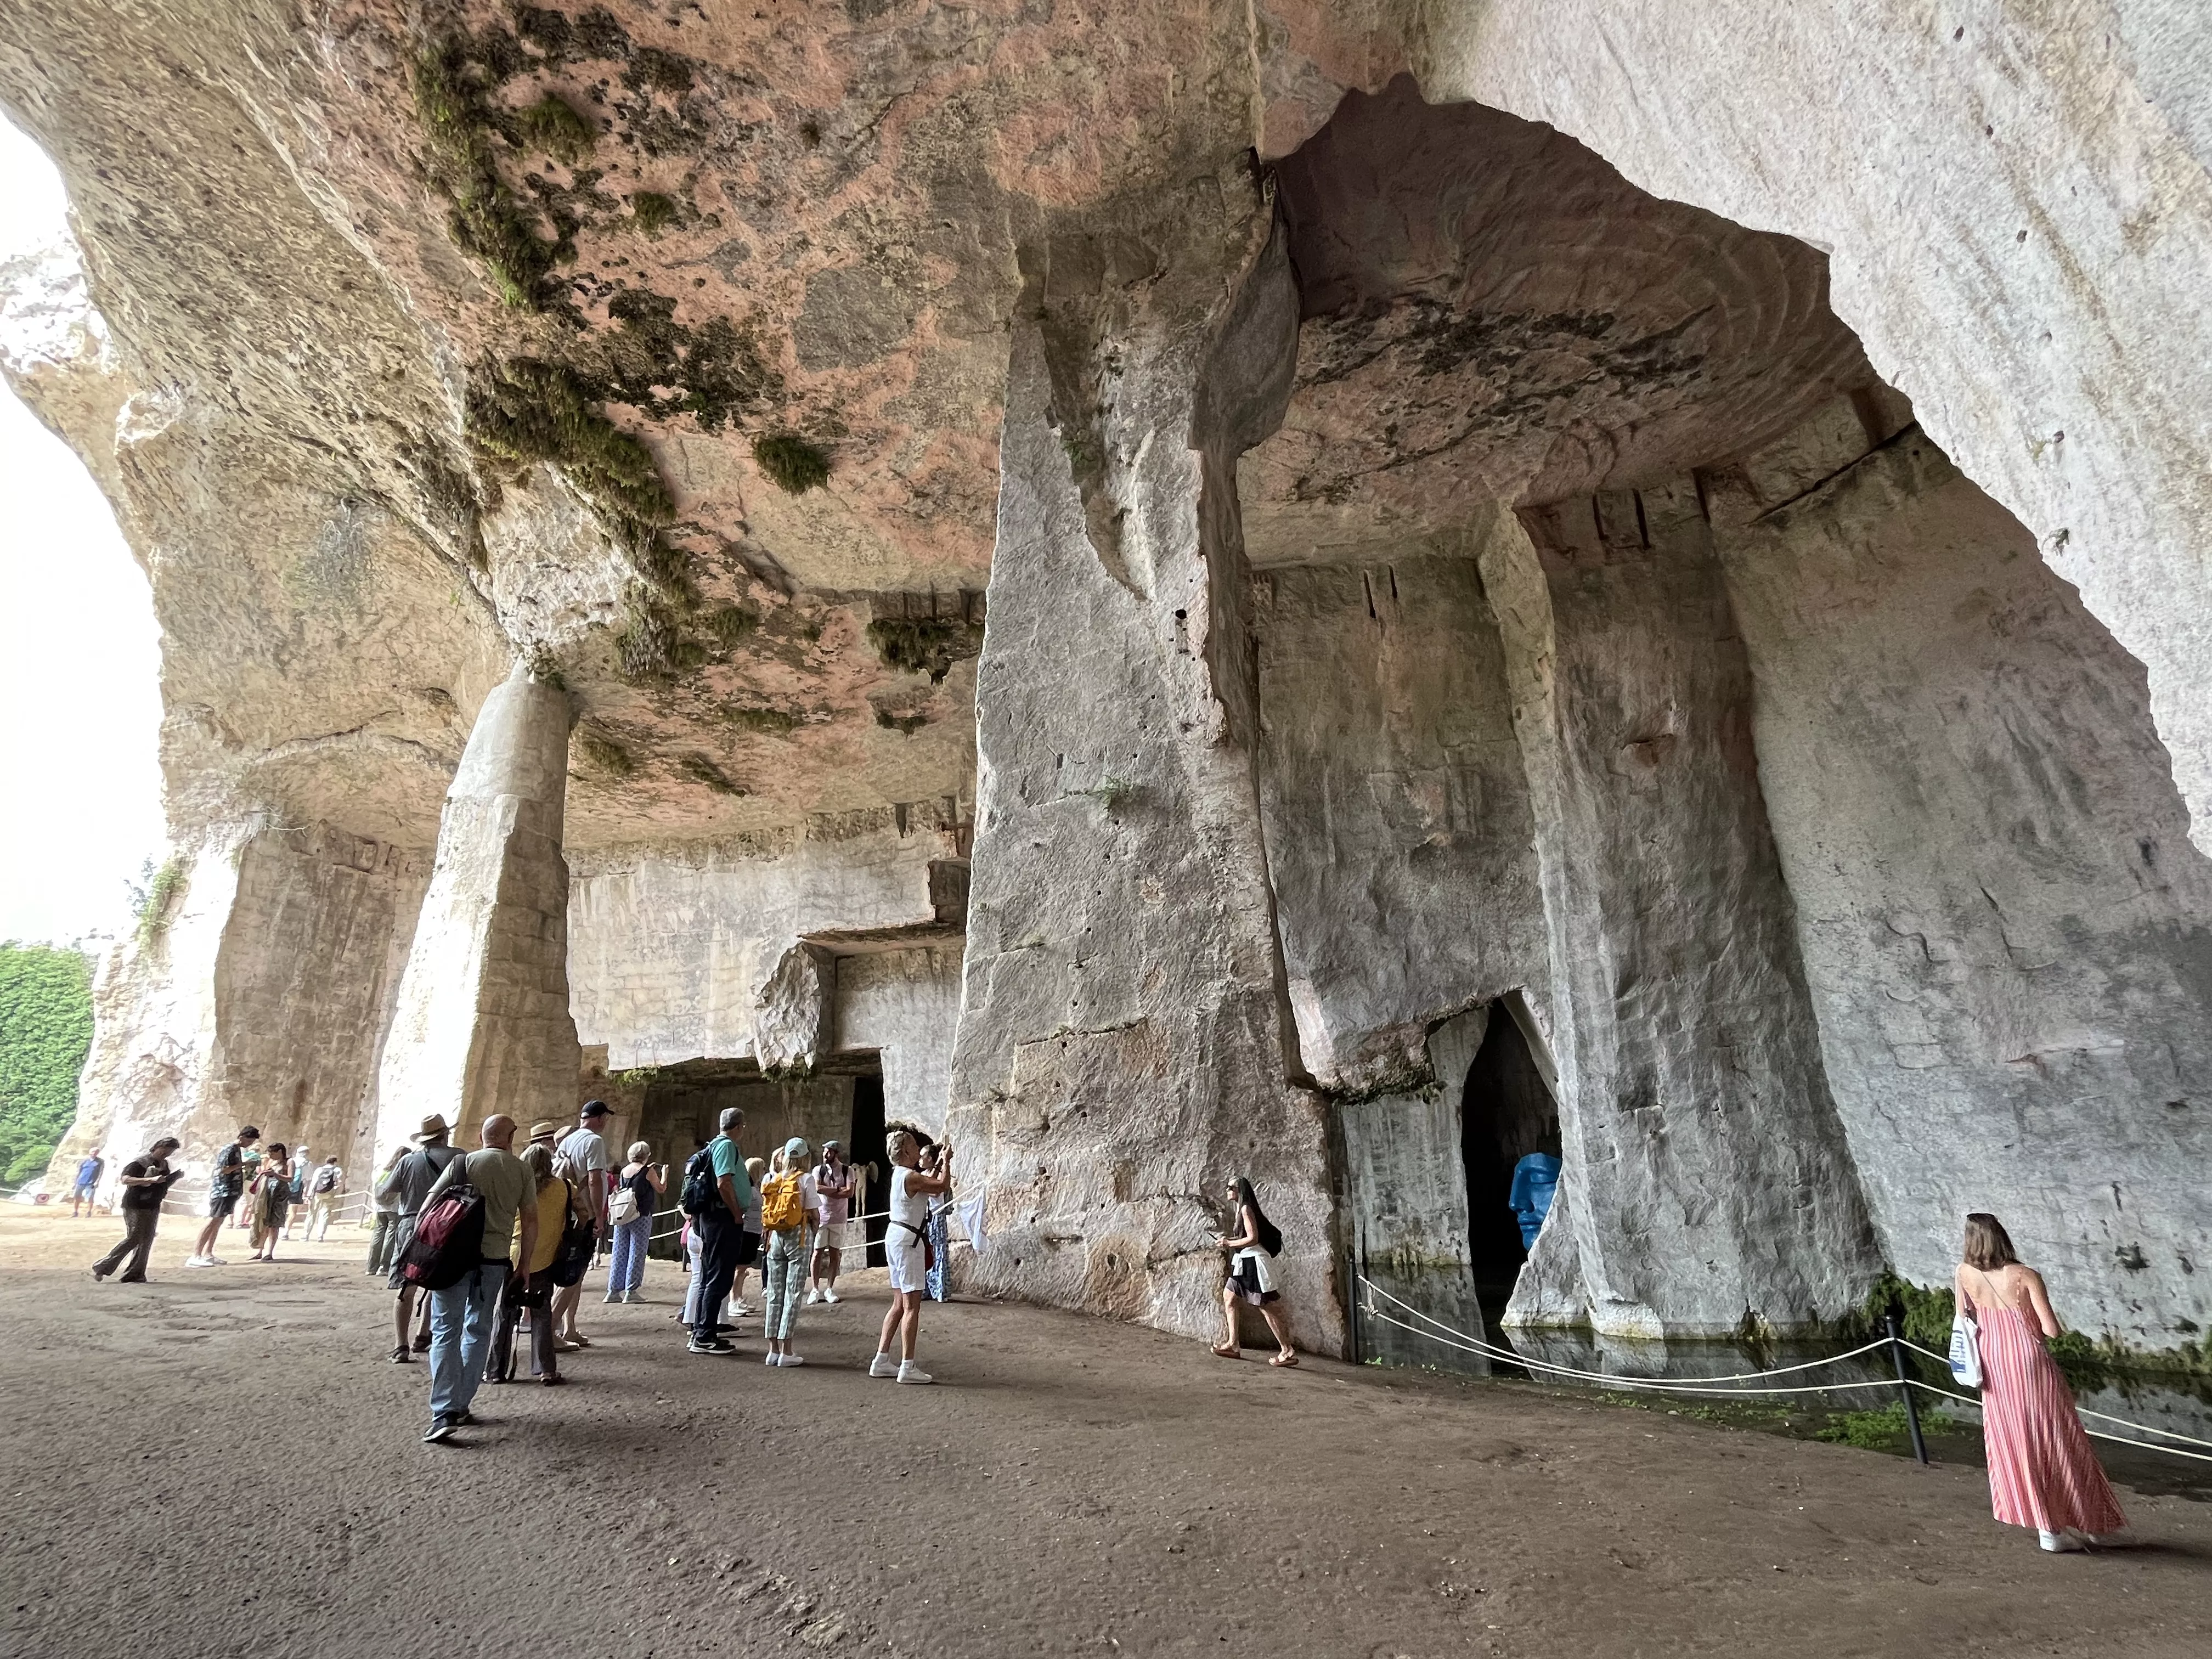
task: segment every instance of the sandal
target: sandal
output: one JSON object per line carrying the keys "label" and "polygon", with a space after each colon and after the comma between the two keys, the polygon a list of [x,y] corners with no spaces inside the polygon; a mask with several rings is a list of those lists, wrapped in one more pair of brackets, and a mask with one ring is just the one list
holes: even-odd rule
{"label": "sandal", "polygon": [[389,1356],[390,1363],[398,1364],[410,1363],[411,1358],[410,1351],[405,1345],[394,1346]]}
{"label": "sandal", "polygon": [[1227,1359],[1241,1358],[1241,1348],[1232,1346],[1224,1344],[1212,1345],[1211,1351],[1215,1356]]}
{"label": "sandal", "polygon": [[1267,1363],[1272,1366],[1281,1368],[1294,1368],[1299,1364],[1299,1358],[1295,1352],[1285,1352],[1271,1358]]}

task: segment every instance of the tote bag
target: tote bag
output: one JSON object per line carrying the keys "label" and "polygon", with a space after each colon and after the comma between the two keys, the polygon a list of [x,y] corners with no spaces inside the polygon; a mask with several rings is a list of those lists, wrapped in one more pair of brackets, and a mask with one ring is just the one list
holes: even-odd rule
{"label": "tote bag", "polygon": [[1954,1313],[1948,1352],[1949,1367],[1955,1381],[1964,1387],[1978,1389],[1983,1386],[1983,1370],[1978,1346],[1978,1324],[1972,1312],[1962,1304]]}
{"label": "tote bag", "polygon": [[636,1193],[627,1182],[617,1187],[610,1197],[607,1208],[607,1221],[611,1226],[621,1226],[636,1219],[640,1212]]}

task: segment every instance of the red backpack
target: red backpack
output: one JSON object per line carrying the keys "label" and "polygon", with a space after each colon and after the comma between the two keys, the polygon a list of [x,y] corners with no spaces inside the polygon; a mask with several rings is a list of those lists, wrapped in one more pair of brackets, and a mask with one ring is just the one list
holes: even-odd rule
{"label": "red backpack", "polygon": [[465,1180],[458,1178],[436,1195],[420,1215],[403,1261],[402,1276],[408,1283],[432,1291],[451,1287],[481,1263],[485,1224],[485,1203],[481,1193]]}

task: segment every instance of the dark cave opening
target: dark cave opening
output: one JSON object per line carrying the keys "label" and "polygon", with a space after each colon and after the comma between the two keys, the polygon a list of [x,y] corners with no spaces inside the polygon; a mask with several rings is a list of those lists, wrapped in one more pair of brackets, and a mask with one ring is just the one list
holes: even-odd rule
{"label": "dark cave opening", "polygon": [[1468,1257],[1486,1322],[1495,1328],[1528,1255],[1518,1220],[1509,1203],[1516,1165],[1530,1153],[1561,1154],[1558,1108],[1519,1025],[1503,1003],[1493,1004],[1482,1042],[1469,1068],[1462,1100],[1461,1137],[1468,1198]]}

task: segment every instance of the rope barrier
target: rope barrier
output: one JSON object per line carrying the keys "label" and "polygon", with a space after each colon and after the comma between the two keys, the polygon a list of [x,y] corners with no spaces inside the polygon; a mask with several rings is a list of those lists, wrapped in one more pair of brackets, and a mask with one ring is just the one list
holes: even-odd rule
{"label": "rope barrier", "polygon": [[1363,1310],[1367,1316],[1440,1344],[1557,1376],[1591,1380],[1611,1388],[1650,1389],[1657,1392],[1745,1397],[1771,1394],[1820,1394],[1868,1389],[1893,1389],[1897,1386],[1893,1379],[1764,1389],[1704,1387],[1661,1379],[1645,1379],[1588,1372],[1533,1359],[1508,1350],[1495,1350],[1486,1344],[1473,1345],[1421,1330],[1377,1310],[1370,1305]]}
{"label": "rope barrier", "polygon": [[[1363,1273],[1358,1280],[1371,1295],[1379,1295],[1436,1328],[1426,1331],[1381,1312],[1370,1299],[1361,1311],[1368,1316],[1439,1344],[1556,1376],[1575,1377],[1615,1388],[1644,1389],[1661,1393],[1740,1396],[1839,1392],[1869,1388],[1887,1389],[1898,1386],[1896,1380],[1772,1388],[1713,1388],[1656,1379],[1632,1378],[1595,1373],[1537,1360],[1452,1329],[1373,1284]],[[2151,1441],[2106,1433],[2085,1427],[2083,1432],[2097,1439],[2212,1463],[2212,1452],[2194,1452]],[[1788,1374],[1845,1360],[1889,1344],[1885,1337],[1851,1352],[1803,1364],[1705,1381],[1742,1381]],[[2076,1407],[2082,1414],[2144,1432],[2212,1447],[2212,1442]],[[1909,1386],[1981,1410],[1981,1401],[1915,1378],[1905,1378]],[[1948,1358],[1901,1338],[1900,1344],[1948,1367]]]}
{"label": "rope barrier", "polygon": [[[2179,1447],[2166,1445],[2085,1428],[2084,1432],[2090,1437],[2113,1443],[2131,1446],[2140,1449],[2154,1450],[2195,1461],[2212,1462],[2212,1454],[2187,1451]],[[1911,1386],[1981,1410],[1983,1403],[1978,1400],[1915,1379],[1911,1379]],[[2150,1425],[2138,1425],[2097,1413],[2087,1413],[2103,1420],[2119,1423],[2130,1427],[2146,1429]]]}
{"label": "rope barrier", "polygon": [[[2151,1425],[2137,1424],[2077,1405],[2076,1410],[2083,1415],[2180,1441],[2212,1451],[2212,1441]],[[1937,1354],[1917,1343],[1905,1340],[1905,1346],[1944,1366],[1948,1370],[1949,1364],[1948,1356]]]}
{"label": "rope barrier", "polygon": [[[1373,1295],[1379,1295],[1441,1333],[1433,1340],[1474,1345],[1469,1349],[1514,1364],[1609,1385],[1674,1389],[1680,1386],[1658,1380],[1627,1378],[1613,1374],[1598,1373],[1534,1359],[1512,1350],[1472,1337],[1427,1316],[1361,1275],[1358,1281]],[[1754,1372],[1730,1374],[1698,1379],[1699,1383],[1752,1381],[1816,1369],[1846,1360],[1887,1346],[1886,1339],[1877,1339],[1847,1352],[1802,1364]],[[1842,1388],[1896,1387],[1892,1378],[1875,1382],[1827,1384],[1796,1389],[1712,1389],[1701,1391],[1722,1393],[1822,1392]],[[1364,1312],[1420,1335],[1430,1335],[1376,1310],[1370,1303]]]}

